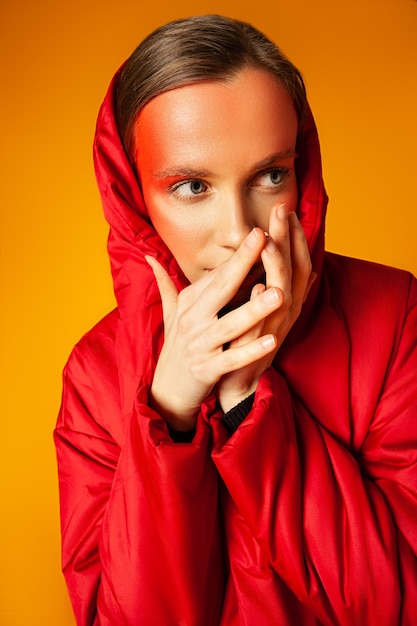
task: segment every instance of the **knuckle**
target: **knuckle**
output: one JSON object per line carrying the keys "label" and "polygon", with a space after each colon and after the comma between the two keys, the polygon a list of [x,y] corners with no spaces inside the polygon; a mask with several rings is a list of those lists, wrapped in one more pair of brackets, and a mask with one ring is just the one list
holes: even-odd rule
{"label": "knuckle", "polygon": [[289,311],[293,304],[293,297],[292,293],[290,289],[288,289],[282,292],[283,296],[283,300],[280,309],[281,311],[285,312]]}
{"label": "knuckle", "polygon": [[178,332],[182,334],[186,334],[192,326],[192,319],[188,311],[185,312],[180,314],[177,319],[177,328]]}
{"label": "knuckle", "polygon": [[203,367],[202,369],[202,364],[199,362],[194,362],[189,365],[189,370],[193,378],[197,380],[201,380],[202,373]]}
{"label": "knuckle", "polygon": [[209,365],[205,362],[201,360],[199,361],[195,361],[190,363],[189,367],[189,371],[193,379],[201,385],[205,386],[210,387],[217,381],[218,377],[217,378],[208,366]]}
{"label": "knuckle", "polygon": [[183,311],[187,310],[190,305],[190,298],[189,291],[186,287],[185,289],[178,293],[177,302],[177,307],[178,311]]}

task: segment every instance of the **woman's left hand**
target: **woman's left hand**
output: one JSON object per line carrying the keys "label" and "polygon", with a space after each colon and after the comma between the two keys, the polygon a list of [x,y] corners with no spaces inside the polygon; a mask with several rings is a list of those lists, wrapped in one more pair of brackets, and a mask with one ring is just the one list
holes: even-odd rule
{"label": "woman's left hand", "polygon": [[[270,333],[277,337],[277,348],[262,359],[247,366],[224,375],[217,384],[216,388],[219,402],[224,412],[228,411],[255,391],[260,377],[271,364],[276,354],[299,315],[316,276],[312,269],[310,256],[304,231],[295,213],[287,213],[283,204],[271,208],[268,241],[261,255],[266,275],[266,288],[277,287],[282,293],[282,305],[262,322],[232,342],[229,348],[245,344],[258,336]],[[257,296],[265,287],[259,284],[253,288],[251,299]]]}

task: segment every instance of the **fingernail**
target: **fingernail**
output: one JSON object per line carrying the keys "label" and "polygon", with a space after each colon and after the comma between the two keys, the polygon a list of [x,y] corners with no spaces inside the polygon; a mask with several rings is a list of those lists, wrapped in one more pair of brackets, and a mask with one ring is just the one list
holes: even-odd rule
{"label": "fingernail", "polygon": [[148,255],[145,255],[144,257],[146,261],[152,268],[155,267],[155,262],[154,258]]}
{"label": "fingernail", "polygon": [[255,247],[259,238],[259,235],[255,227],[249,234],[247,237],[246,242],[249,247]]}
{"label": "fingernail", "polygon": [[276,209],[278,217],[281,219],[285,219],[287,215],[286,206],[286,204],[285,203],[281,203]]}
{"label": "fingernail", "polygon": [[266,335],[268,336],[263,337],[261,341],[261,343],[262,347],[267,348],[273,348],[275,345],[275,337],[270,335]]}
{"label": "fingernail", "polygon": [[279,302],[279,298],[277,290],[273,288],[271,288],[267,290],[262,294],[262,299],[265,304],[274,305],[275,305]]}
{"label": "fingernail", "polygon": [[154,273],[160,271],[160,266],[157,260],[153,257],[149,255],[145,255],[144,257],[146,261],[151,268]]}

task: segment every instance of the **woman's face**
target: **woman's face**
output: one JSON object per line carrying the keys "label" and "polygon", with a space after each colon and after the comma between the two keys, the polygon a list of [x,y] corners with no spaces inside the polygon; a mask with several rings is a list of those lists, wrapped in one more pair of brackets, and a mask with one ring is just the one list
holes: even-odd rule
{"label": "woman's face", "polygon": [[297,116],[288,93],[278,80],[265,71],[247,68],[226,82],[206,82],[174,89],[151,100],[141,111],[136,122],[136,164],[150,218],[155,228],[174,256],[189,281],[193,282],[229,258],[252,228],[257,226],[268,232],[270,209],[275,203],[285,203],[287,211],[295,211],[297,206],[297,184],[294,167],[297,126]]}

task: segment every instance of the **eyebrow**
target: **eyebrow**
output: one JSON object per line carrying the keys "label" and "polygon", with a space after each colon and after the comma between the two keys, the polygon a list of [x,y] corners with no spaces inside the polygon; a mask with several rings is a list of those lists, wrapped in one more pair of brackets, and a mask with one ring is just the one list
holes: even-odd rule
{"label": "eyebrow", "polygon": [[[182,177],[195,178],[201,178],[213,176],[213,174],[210,170],[185,167],[178,167],[180,168],[167,169],[155,172],[152,176],[163,179],[168,178]],[[278,161],[290,158],[297,158],[297,153],[292,149],[277,152],[270,155],[253,165],[252,169],[255,171],[261,170],[269,166]]]}
{"label": "eyebrow", "polygon": [[269,166],[278,161],[291,158],[295,158],[298,156],[294,149],[290,149],[275,153],[256,163],[255,164],[253,170],[260,170],[265,168]]}
{"label": "eyebrow", "polygon": [[209,170],[189,168],[183,168],[181,167],[179,168],[162,170],[154,173],[153,176],[157,178],[185,177],[195,178],[202,177],[206,177],[212,175],[212,172]]}

